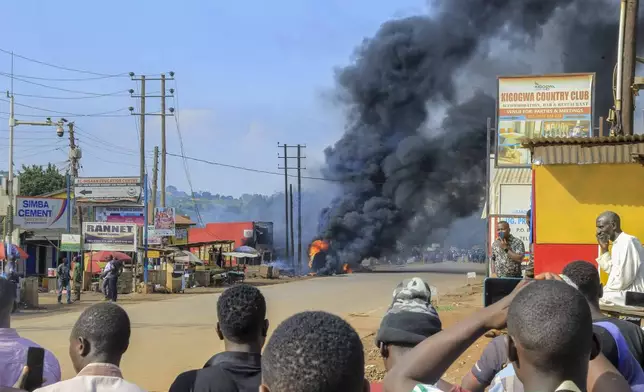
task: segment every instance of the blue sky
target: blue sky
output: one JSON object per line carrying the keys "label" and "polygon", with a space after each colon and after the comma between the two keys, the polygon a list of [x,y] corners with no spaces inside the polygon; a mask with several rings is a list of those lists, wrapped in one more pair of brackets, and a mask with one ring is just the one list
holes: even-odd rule
{"label": "blue sky", "polygon": [[[348,2],[299,0],[226,2],[191,0],[181,2],[159,1],[130,1],[92,2],[76,0],[50,1],[26,0],[4,4],[0,36],[4,37],[0,48],[51,64],[106,74],[134,73],[153,75],[169,71],[176,72],[176,82],[168,82],[167,88],[176,88],[179,100],[168,99],[168,106],[177,106],[186,155],[207,160],[277,172],[277,143],[307,144],[307,167],[314,168],[323,161],[322,150],[341,136],[343,124],[342,113],[329,98],[333,89],[333,69],[349,63],[353,49],[388,19],[427,12],[426,0],[379,1],[357,0]],[[138,104],[126,91],[137,86],[127,77],[67,81],[53,80],[96,78],[92,74],[66,71],[15,57],[14,74],[25,81],[14,81],[16,119],[40,121],[47,117],[73,119],[77,126],[77,139],[83,151],[81,176],[139,175],[137,118],[128,115],[127,107]],[[190,174],[195,189],[225,194],[272,193],[283,188],[283,177],[235,170],[189,161]],[[17,126],[15,165],[57,163],[61,168],[66,164],[67,139],[57,139],[54,128]],[[8,135],[6,121],[9,106],[3,95],[0,105],[0,147],[0,170],[7,169]],[[181,159],[168,157],[168,183],[187,190],[188,184]],[[147,117],[146,148],[150,153],[147,162],[151,173],[151,151],[159,142],[159,117]],[[180,153],[175,119],[167,118],[168,153]],[[11,67],[10,55],[0,53],[0,72],[9,74]],[[159,111],[159,99],[147,100],[147,112]],[[9,78],[0,75],[0,89],[10,89]],[[147,92],[159,92],[159,81],[147,84]],[[92,114],[114,112],[109,116],[74,116],[69,114]],[[313,181],[305,181],[304,186],[314,186]],[[115,93],[101,98],[95,94]],[[60,89],[77,91],[91,94],[74,93]]]}

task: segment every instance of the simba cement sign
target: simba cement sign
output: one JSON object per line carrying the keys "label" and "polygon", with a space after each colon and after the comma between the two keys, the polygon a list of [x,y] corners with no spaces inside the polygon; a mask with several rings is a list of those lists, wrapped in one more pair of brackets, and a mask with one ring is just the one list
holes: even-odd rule
{"label": "simba cement sign", "polygon": [[33,229],[62,229],[67,227],[67,200],[54,198],[26,197],[17,197],[17,202],[14,220],[15,224],[24,230]]}

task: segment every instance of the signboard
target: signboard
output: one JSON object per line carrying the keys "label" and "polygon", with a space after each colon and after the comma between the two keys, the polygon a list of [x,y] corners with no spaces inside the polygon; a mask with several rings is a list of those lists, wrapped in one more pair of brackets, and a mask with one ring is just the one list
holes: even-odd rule
{"label": "signboard", "polygon": [[175,231],[175,236],[171,237],[170,238],[170,244],[173,245],[184,245],[188,243],[188,229],[186,228],[176,228]]}
{"label": "signboard", "polygon": [[133,223],[143,227],[144,221],[144,211],[143,207],[95,207],[95,222],[126,223]]}
{"label": "signboard", "polygon": [[141,183],[138,177],[87,177],[85,178],[76,178],[74,182],[74,196],[77,201],[86,203],[99,202],[132,202],[136,203],[140,202],[142,191]]}
{"label": "signboard", "polygon": [[501,184],[499,193],[500,199],[500,206],[499,215],[525,215],[530,208],[532,196],[532,189],[531,185]]}
{"label": "signboard", "polygon": [[148,250],[147,255],[148,258],[161,258],[160,251],[154,250]]}
{"label": "signboard", "polygon": [[155,230],[154,225],[148,225],[148,230],[147,235],[148,241],[148,245],[156,245],[161,246],[162,244],[162,238],[163,236],[158,235]]}
{"label": "signboard", "polygon": [[594,74],[562,74],[560,75],[530,76],[499,77],[498,83],[497,165],[502,166],[531,166],[531,159],[529,150],[520,147],[522,138],[547,137],[589,137],[592,133],[592,117],[594,82]]}
{"label": "signboard", "polygon": [[170,207],[155,207],[154,223],[154,227],[156,235],[167,236],[175,236],[175,212],[174,208]]}
{"label": "signboard", "polygon": [[62,234],[61,237],[60,252],[80,252],[81,249],[80,244],[80,235],[74,234]]}
{"label": "signboard", "polygon": [[14,223],[19,226],[24,230],[52,228],[57,229],[62,229],[67,227],[67,199],[35,197],[24,197],[20,196],[16,198],[16,207]]}
{"label": "signboard", "polygon": [[112,223],[90,222],[83,223],[83,231],[84,249],[91,251],[117,251],[132,252],[136,251],[137,239],[137,226],[133,224]]}

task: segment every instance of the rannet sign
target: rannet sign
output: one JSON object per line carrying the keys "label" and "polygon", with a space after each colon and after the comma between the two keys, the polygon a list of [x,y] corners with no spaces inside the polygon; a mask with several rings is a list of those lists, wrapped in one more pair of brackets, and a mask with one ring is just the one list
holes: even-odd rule
{"label": "rannet sign", "polygon": [[84,249],[91,251],[115,251],[132,252],[136,251],[137,239],[137,226],[133,224],[87,222],[83,224],[83,231]]}
{"label": "rannet sign", "polygon": [[14,223],[24,229],[43,229],[47,228],[60,229],[67,227],[67,200],[54,198],[26,197],[17,197],[17,205],[14,219]]}

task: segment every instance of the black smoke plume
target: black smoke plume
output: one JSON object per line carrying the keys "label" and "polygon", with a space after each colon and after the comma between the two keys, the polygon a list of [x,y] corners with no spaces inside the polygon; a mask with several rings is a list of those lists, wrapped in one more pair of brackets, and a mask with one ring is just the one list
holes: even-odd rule
{"label": "black smoke plume", "polygon": [[[543,72],[597,72],[596,113],[603,116],[612,104],[610,87],[617,35],[619,2],[604,0],[446,0],[434,2],[433,16],[419,16],[385,22],[372,39],[367,39],[357,48],[353,63],[337,72],[336,78],[341,100],[348,108],[347,128],[341,139],[325,150],[326,162],[325,177],[340,184],[343,192],[322,212],[319,235],[331,243],[327,266],[331,273],[343,263],[357,264],[367,257],[377,257],[394,252],[401,239],[408,245],[423,245],[434,230],[448,227],[456,218],[469,216],[480,211],[485,190],[486,118],[495,116],[496,76],[511,70],[528,74],[533,73],[532,65],[549,58],[554,65]],[[459,96],[457,87],[481,81],[481,76],[488,76],[471,98]],[[433,129],[429,115],[442,108],[446,114],[437,129]],[[494,50],[499,41],[509,48],[499,53]],[[540,45],[540,53],[535,52],[536,42],[546,42],[547,37],[551,45]]]}

